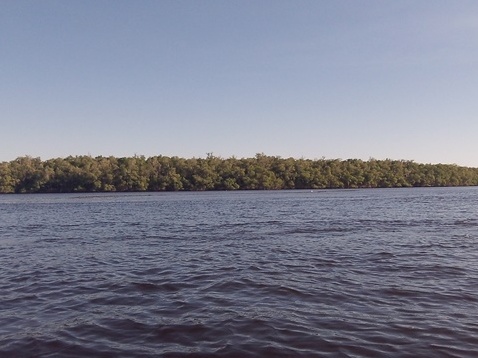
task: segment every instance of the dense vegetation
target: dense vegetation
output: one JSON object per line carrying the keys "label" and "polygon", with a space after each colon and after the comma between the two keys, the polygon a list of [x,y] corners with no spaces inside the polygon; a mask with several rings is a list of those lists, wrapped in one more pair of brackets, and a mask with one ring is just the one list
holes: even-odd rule
{"label": "dense vegetation", "polygon": [[210,154],[205,158],[186,159],[177,157],[157,156],[147,158],[140,156],[122,158],[110,157],[73,156],[42,161],[40,158],[20,157],[12,161],[0,163],[0,193],[96,192],[121,191],[167,191],[190,190],[282,189],[358,188],[440,186],[463,186],[478,185],[478,168],[461,167],[456,165],[433,164],[419,164],[412,161],[394,160],[332,160],[322,159],[318,160],[283,158],[258,154],[253,158],[233,158],[223,159]]}

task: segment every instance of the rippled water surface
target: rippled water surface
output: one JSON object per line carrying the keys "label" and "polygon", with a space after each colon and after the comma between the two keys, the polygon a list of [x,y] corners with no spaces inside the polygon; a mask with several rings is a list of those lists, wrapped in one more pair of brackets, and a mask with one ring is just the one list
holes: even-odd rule
{"label": "rippled water surface", "polygon": [[111,194],[0,195],[0,357],[427,357],[478,357],[478,188],[423,188],[371,190]]}

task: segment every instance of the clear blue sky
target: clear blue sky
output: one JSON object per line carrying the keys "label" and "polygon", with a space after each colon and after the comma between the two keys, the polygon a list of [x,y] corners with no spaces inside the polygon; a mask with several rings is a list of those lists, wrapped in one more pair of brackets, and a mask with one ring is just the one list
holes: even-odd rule
{"label": "clear blue sky", "polygon": [[205,157],[208,152],[224,157],[248,157],[260,152],[284,157],[408,159],[426,163],[451,163],[478,167],[478,1],[379,0],[375,1],[265,0],[165,0],[161,1],[121,0],[43,1],[3,0],[0,4],[0,161],[8,161],[25,154],[44,159],[74,155],[132,156],[173,155],[185,157]]}

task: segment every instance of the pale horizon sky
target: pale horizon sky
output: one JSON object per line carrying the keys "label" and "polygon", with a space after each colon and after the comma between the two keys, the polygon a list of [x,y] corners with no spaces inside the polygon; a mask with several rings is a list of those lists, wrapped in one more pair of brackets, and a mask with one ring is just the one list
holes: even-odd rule
{"label": "pale horizon sky", "polygon": [[478,167],[478,1],[347,0],[243,0],[239,1],[199,0],[126,1],[122,0],[44,1],[4,0],[0,4],[0,162],[27,155],[44,159],[74,155],[110,156],[161,155],[188,157],[204,157],[211,152],[220,157],[251,157],[258,153],[282,157],[309,158],[405,159],[423,163],[444,163]]}

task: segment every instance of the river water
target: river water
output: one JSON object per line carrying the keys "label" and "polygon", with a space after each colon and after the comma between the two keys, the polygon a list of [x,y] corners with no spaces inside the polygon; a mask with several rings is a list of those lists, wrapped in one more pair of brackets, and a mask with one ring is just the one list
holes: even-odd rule
{"label": "river water", "polygon": [[478,188],[410,188],[349,190],[94,194],[0,195],[0,357],[478,357]]}

